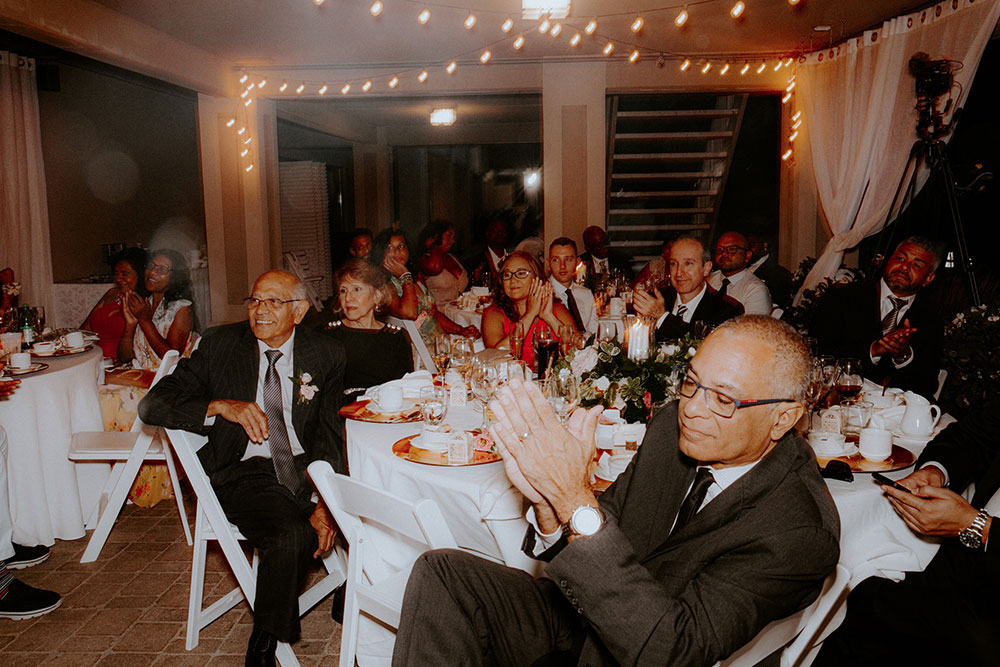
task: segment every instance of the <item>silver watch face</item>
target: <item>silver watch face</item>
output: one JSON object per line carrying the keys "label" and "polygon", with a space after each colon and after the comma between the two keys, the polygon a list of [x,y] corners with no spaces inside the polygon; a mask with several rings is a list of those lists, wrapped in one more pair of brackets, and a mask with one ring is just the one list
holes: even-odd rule
{"label": "silver watch face", "polygon": [[570,524],[571,530],[576,534],[585,536],[592,535],[598,531],[603,523],[603,518],[600,512],[597,508],[589,506],[584,506],[576,509],[571,517]]}

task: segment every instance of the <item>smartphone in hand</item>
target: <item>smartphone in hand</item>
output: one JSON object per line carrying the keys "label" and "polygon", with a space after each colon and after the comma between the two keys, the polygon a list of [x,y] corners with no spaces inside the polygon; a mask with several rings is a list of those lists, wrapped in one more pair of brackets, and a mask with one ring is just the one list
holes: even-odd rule
{"label": "smartphone in hand", "polygon": [[880,473],[876,472],[872,474],[872,480],[881,485],[890,486],[906,493],[912,493],[909,489],[904,486]]}

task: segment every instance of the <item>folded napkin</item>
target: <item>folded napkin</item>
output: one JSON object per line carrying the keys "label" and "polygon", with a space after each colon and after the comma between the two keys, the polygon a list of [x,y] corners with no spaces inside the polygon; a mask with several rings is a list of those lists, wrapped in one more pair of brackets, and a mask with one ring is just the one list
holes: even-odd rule
{"label": "folded napkin", "polygon": [[399,386],[402,390],[403,398],[417,399],[422,388],[429,386],[433,386],[433,377],[429,371],[424,370],[420,370],[406,374],[400,379],[387,382],[382,385],[374,386],[368,388],[363,396],[366,400],[373,398],[377,391],[379,386]]}
{"label": "folded napkin", "polygon": [[477,297],[484,296],[488,296],[490,293],[490,288],[483,286],[472,286],[470,290],[472,294]]}
{"label": "folded napkin", "polygon": [[634,450],[626,453],[617,455],[611,455],[607,452],[603,453],[599,459],[595,472],[596,476],[608,481],[615,481],[620,474],[625,470],[635,454]]}

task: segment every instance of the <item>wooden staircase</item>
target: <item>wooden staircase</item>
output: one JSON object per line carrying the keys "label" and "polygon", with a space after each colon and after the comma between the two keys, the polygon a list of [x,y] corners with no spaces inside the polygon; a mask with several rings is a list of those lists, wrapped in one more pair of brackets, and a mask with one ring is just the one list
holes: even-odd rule
{"label": "wooden staircase", "polygon": [[659,94],[655,95],[615,95],[608,98],[607,227],[612,247],[631,257],[636,269],[658,255],[663,241],[686,232],[699,232],[709,241],[712,237],[747,99],[747,94]]}

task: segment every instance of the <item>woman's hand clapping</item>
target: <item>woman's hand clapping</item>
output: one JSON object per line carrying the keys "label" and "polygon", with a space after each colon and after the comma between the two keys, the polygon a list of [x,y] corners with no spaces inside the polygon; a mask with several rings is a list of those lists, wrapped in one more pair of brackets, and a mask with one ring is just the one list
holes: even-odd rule
{"label": "woman's hand clapping", "polygon": [[134,292],[129,292],[125,294],[125,300],[122,310],[127,322],[136,321],[151,321],[153,314],[152,309],[148,301]]}

